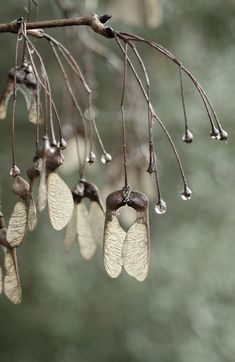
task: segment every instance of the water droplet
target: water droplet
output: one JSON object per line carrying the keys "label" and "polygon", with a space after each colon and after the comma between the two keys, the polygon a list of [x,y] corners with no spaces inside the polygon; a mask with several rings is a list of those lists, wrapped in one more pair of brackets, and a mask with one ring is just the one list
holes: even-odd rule
{"label": "water droplet", "polygon": [[15,165],[11,168],[10,173],[10,175],[14,177],[20,175],[20,169]]}
{"label": "water droplet", "polygon": [[211,132],[210,135],[212,139],[216,139],[217,140],[219,136],[219,130],[215,127],[213,127]]}
{"label": "water droplet", "polygon": [[191,197],[192,193],[191,189],[187,186],[185,186],[184,190],[181,194],[181,198],[184,200],[189,200]]}
{"label": "water droplet", "polygon": [[156,202],[155,208],[155,212],[158,214],[164,214],[166,211],[166,202],[165,204],[164,200],[160,199],[158,202],[157,204]]}
{"label": "water droplet", "polygon": [[108,163],[112,160],[112,156],[108,153],[104,153],[101,157],[101,162],[104,164]]}
{"label": "water droplet", "polygon": [[67,146],[67,145],[66,141],[62,138],[60,140],[60,145],[59,146],[61,150],[64,150]]}
{"label": "water droplet", "polygon": [[228,134],[225,130],[221,129],[220,128],[219,133],[218,139],[224,141],[226,141],[228,137]]}
{"label": "water droplet", "polygon": [[88,157],[87,157],[86,161],[91,164],[95,162],[96,160],[96,155],[92,152],[90,152]]}
{"label": "water droplet", "polygon": [[193,134],[187,129],[184,134],[182,138],[183,142],[187,143],[188,144],[192,143],[193,139]]}

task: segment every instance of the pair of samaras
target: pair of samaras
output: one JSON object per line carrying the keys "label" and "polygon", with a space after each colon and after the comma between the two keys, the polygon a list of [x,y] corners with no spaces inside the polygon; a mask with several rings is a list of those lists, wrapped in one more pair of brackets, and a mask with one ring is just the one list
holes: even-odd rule
{"label": "pair of samaras", "polygon": [[[150,254],[149,226],[148,215],[148,198],[142,193],[131,191],[127,201],[125,199],[123,189],[112,193],[107,197],[106,204],[106,212],[104,232],[104,260],[105,268],[110,277],[114,278],[118,277],[124,267],[128,274],[140,281],[144,280],[148,273]],[[125,205],[131,207],[135,210],[137,215],[136,219],[127,232],[124,231],[119,222],[118,215],[119,209]]]}

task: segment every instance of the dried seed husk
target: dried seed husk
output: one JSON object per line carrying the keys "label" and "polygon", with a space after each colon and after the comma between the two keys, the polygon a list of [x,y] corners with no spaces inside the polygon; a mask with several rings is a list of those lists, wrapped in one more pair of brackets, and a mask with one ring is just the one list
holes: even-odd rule
{"label": "dried seed husk", "polygon": [[18,271],[17,261],[16,250],[14,249],[9,249],[5,248],[5,269],[6,273],[4,277],[4,281],[3,283],[5,295],[15,304],[19,304],[21,301],[22,294],[21,289]]}
{"label": "dried seed husk", "polygon": [[74,205],[72,194],[70,190],[63,180],[60,178],[56,172],[51,172],[48,176],[47,180],[48,190],[48,202],[49,216],[53,227],[57,230],[61,230],[67,225],[70,220],[72,216]]}
{"label": "dried seed husk", "polygon": [[19,176],[20,175],[14,177],[14,182],[12,187],[12,191],[18,196],[25,200],[28,198],[29,194],[30,187],[27,181],[22,178],[23,177]]}

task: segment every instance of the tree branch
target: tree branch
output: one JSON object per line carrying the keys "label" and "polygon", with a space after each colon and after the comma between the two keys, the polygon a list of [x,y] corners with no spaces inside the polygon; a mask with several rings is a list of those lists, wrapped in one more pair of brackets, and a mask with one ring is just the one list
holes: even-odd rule
{"label": "tree branch", "polygon": [[[114,36],[112,28],[103,25],[112,17],[108,15],[99,16],[95,14],[90,16],[80,17],[69,19],[58,19],[42,21],[32,22],[27,23],[27,30],[38,29],[57,27],[76,26],[88,26],[95,32],[107,38],[113,38]],[[16,20],[10,23],[0,24],[0,33],[10,32],[11,33],[15,33],[18,31],[20,21]]]}

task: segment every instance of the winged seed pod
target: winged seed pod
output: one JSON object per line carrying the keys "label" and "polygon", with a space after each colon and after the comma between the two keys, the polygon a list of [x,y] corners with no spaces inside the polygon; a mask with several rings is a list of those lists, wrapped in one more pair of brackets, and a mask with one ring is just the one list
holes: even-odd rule
{"label": "winged seed pod", "polygon": [[36,227],[37,221],[36,209],[34,201],[31,193],[29,184],[20,176],[15,176],[14,181],[12,189],[15,194],[21,198],[16,204],[10,218],[6,236],[8,242],[12,247],[16,247],[21,245],[25,237],[27,230],[33,231]]}
{"label": "winged seed pod", "polygon": [[[36,79],[31,66],[29,62],[25,62],[22,66],[16,66],[16,90],[22,93],[25,99],[28,112],[28,116],[29,120],[33,123],[37,123],[37,101],[36,103],[37,95],[37,84]],[[14,67],[8,72],[8,78],[5,85],[2,95],[0,99],[0,119],[4,119],[6,116],[8,105],[9,100],[13,93],[14,89]],[[41,116],[39,111],[39,123],[41,123]]]}
{"label": "winged seed pod", "polygon": [[[97,244],[101,244],[103,239],[104,211],[104,209],[99,196],[98,188],[94,185],[84,180],[80,180],[73,192],[74,206],[73,215],[66,229],[65,238],[65,248],[66,252],[70,251],[75,240],[77,240],[82,257],[87,260],[91,259],[95,252]],[[88,198],[90,202],[89,211],[84,202],[84,198]]]}
{"label": "winged seed pod", "polygon": [[40,176],[39,188],[38,193],[38,207],[41,212],[45,207],[48,201],[48,207],[50,220],[53,227],[57,230],[61,230],[67,225],[71,218],[73,211],[73,206],[74,206],[72,194],[69,188],[56,172],[56,169],[62,164],[64,159],[60,148],[56,145],[50,145],[47,137],[44,137],[41,143],[38,148],[38,154],[41,159]]}
{"label": "winged seed pod", "polygon": [[19,304],[21,301],[22,294],[21,289],[19,276],[18,271],[17,260],[16,251],[17,250],[13,249],[4,248],[5,256],[4,264],[5,266],[5,275],[3,281],[3,287],[5,295],[15,304]]}
{"label": "winged seed pod", "polygon": [[[148,200],[147,196],[139,192],[131,191],[127,201],[125,203],[123,189],[109,194],[106,201],[106,211],[104,233],[104,260],[105,268],[110,277],[114,278],[118,277],[124,267],[128,274],[136,278],[137,280],[142,281],[147,277],[149,265],[150,253],[149,223],[148,216]],[[119,222],[118,217],[119,209],[125,205],[131,207],[136,211],[137,215],[136,219],[127,232],[124,231]]]}

